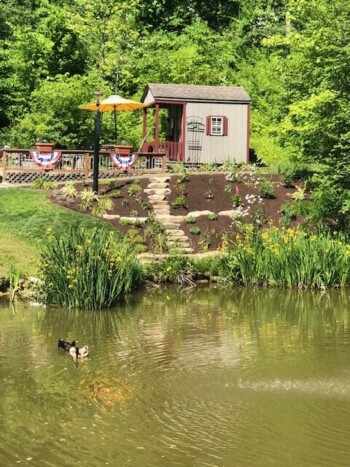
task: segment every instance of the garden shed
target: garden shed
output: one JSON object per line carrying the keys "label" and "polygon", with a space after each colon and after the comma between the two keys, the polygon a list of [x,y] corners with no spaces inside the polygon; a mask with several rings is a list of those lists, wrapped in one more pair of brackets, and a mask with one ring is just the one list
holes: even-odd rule
{"label": "garden shed", "polygon": [[142,97],[142,102],[149,105],[144,109],[143,120],[143,136],[144,140],[142,151],[147,152],[164,153],[170,161],[179,161],[197,164],[204,163],[223,163],[229,160],[234,161],[248,162],[249,154],[250,97],[243,87],[227,86],[212,86],[169,84],[147,84]]}

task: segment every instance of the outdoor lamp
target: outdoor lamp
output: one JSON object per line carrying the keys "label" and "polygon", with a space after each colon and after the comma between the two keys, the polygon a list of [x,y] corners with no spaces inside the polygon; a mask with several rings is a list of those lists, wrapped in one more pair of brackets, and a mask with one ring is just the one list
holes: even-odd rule
{"label": "outdoor lamp", "polygon": [[100,138],[100,112],[99,108],[100,104],[100,99],[103,93],[97,89],[94,93],[96,103],[95,122],[95,142],[94,146],[93,169],[93,190],[97,195],[98,191],[99,167],[99,160]]}

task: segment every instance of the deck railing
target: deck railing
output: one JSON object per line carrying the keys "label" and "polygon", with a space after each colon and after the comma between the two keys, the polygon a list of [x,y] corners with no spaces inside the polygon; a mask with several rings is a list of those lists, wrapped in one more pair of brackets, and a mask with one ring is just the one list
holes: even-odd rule
{"label": "deck railing", "polygon": [[[50,180],[62,181],[72,179],[82,179],[92,177],[93,169],[93,151],[89,150],[60,150],[61,154],[61,158],[49,169],[38,166],[33,160],[30,155],[30,149],[4,149],[0,158],[0,178],[3,182],[16,183],[30,182],[39,177]],[[115,166],[111,160],[109,151],[100,151],[99,164],[99,178],[112,178],[124,174],[160,173],[165,171],[167,159],[164,153],[159,152],[155,153],[137,153],[136,163],[127,169],[121,169]]]}
{"label": "deck railing", "polygon": [[169,161],[175,161],[179,162],[183,161],[183,157],[182,144],[178,142],[170,141],[161,141],[157,142],[151,141],[152,142],[147,142],[143,144],[142,150],[146,152],[157,152],[164,153]]}

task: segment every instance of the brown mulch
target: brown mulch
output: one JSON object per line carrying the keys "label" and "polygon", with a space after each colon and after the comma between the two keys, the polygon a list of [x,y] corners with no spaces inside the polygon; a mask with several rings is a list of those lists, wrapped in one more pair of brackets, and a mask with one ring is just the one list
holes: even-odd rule
{"label": "brown mulch", "polygon": [[[278,176],[269,177],[274,187],[274,198],[259,200],[259,190],[256,177],[252,175],[248,175],[238,182],[229,182],[224,173],[214,174],[200,174],[191,174],[185,185],[186,209],[180,208],[175,209],[172,205],[179,194],[180,178],[176,175],[172,175],[169,184],[171,189],[171,193],[168,198],[171,208],[170,215],[186,215],[192,211],[200,211],[207,210],[217,213],[233,209],[231,197],[237,193],[243,201],[242,209],[248,212],[244,220],[251,221],[258,219],[270,220],[274,225],[280,225],[280,208],[286,202],[292,201],[291,195],[296,191],[296,187],[287,188],[282,185]],[[149,182],[149,178],[138,178],[137,183],[143,188],[137,194],[130,196],[127,191],[133,180],[120,180],[100,183],[99,189],[100,197],[107,195],[113,199],[113,209],[107,213],[123,216],[147,217],[152,211],[146,208],[150,206],[147,195],[144,191]],[[224,234],[231,235],[234,229],[234,222],[227,216],[220,216],[215,220],[209,220],[208,216],[199,216],[193,224],[183,222],[180,227],[190,239],[191,247],[197,252],[219,249],[222,244]],[[52,201],[77,211],[81,211],[78,199],[65,200],[60,194],[60,190],[54,190],[51,195]],[[117,228],[125,235],[133,226],[120,224],[118,220],[106,220]],[[78,182],[75,186],[78,191],[88,187]],[[199,227],[200,234],[191,233],[192,227]],[[113,197],[113,190],[120,189],[120,195]],[[142,237],[145,226],[138,226],[139,232]],[[146,239],[145,242],[150,249],[152,239]],[[298,223],[301,219],[297,219],[294,224]]]}

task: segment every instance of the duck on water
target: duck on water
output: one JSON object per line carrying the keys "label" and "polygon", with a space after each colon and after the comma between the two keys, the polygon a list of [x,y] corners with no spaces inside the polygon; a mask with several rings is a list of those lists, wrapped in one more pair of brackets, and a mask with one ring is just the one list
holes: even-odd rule
{"label": "duck on water", "polygon": [[74,358],[79,359],[88,357],[89,353],[89,350],[87,345],[82,346],[84,347],[79,348],[76,343],[79,341],[74,340],[71,342],[65,339],[60,338],[58,341],[58,348],[69,352]]}

